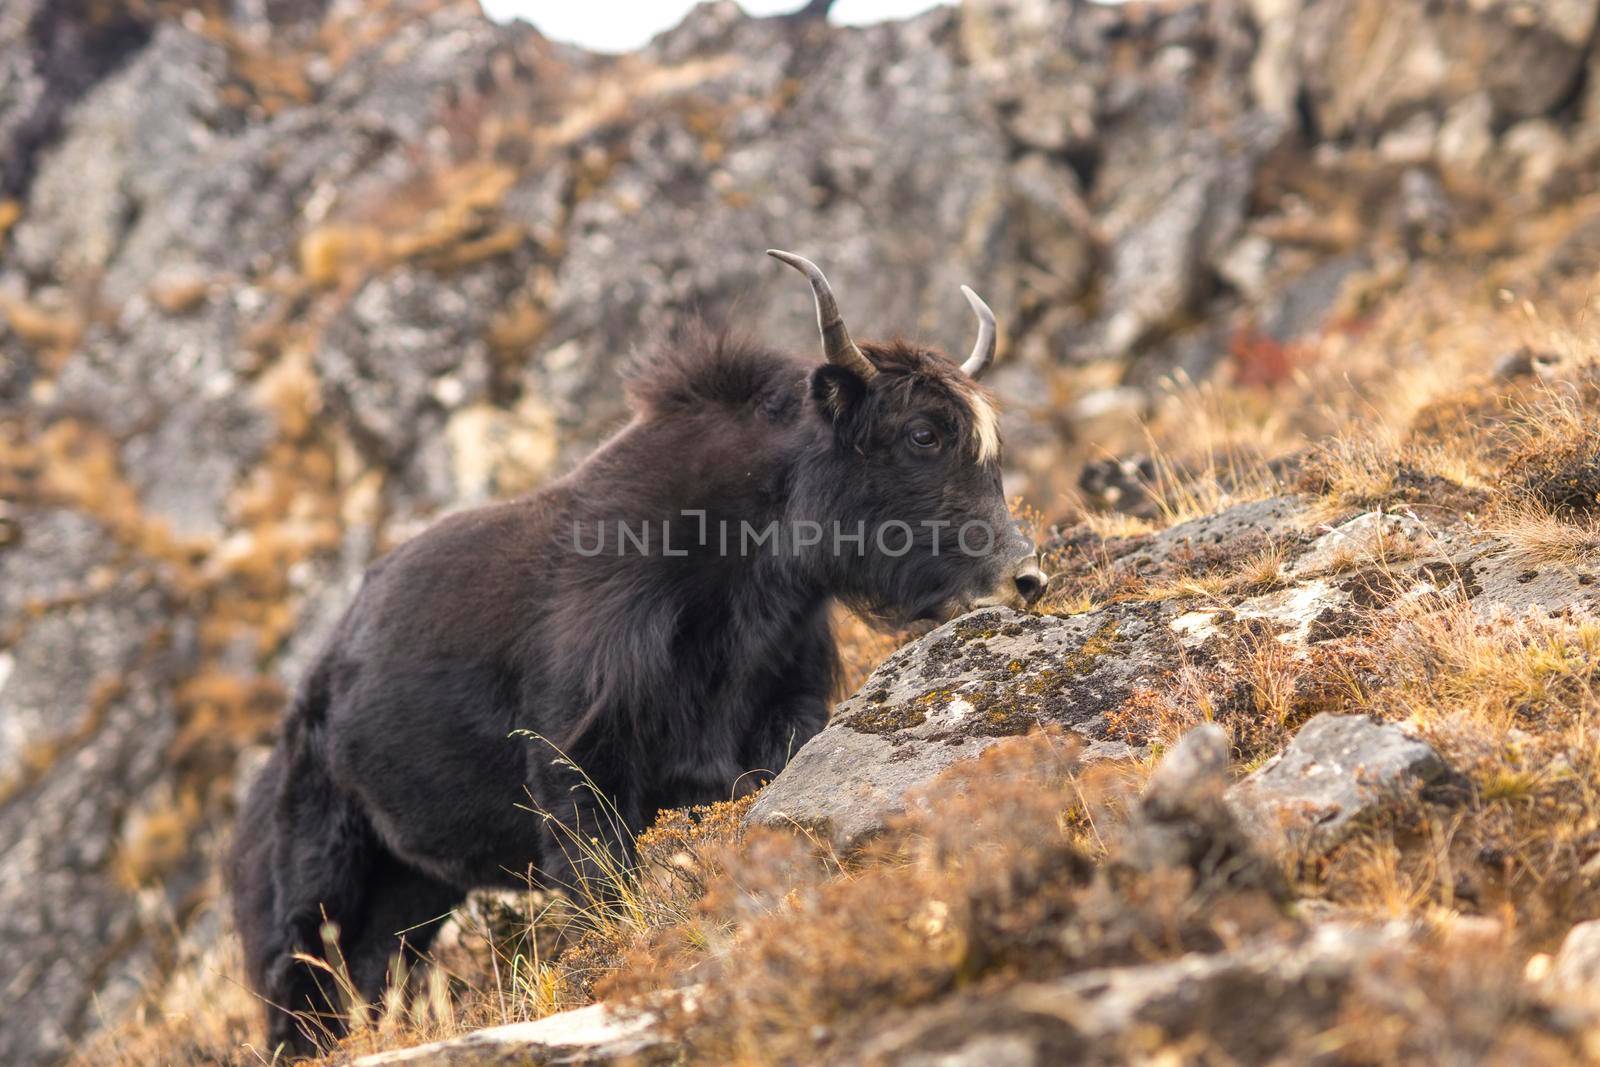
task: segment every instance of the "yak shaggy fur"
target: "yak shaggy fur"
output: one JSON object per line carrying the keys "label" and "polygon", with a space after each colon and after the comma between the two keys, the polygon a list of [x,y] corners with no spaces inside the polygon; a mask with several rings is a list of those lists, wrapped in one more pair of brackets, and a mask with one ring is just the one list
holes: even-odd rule
{"label": "yak shaggy fur", "polygon": [[[825,723],[839,663],[828,618],[835,599],[890,623],[947,618],[1002,586],[1032,548],[1011,523],[1001,487],[998,449],[987,395],[945,355],[901,343],[860,346],[878,372],[869,381],[836,364],[807,361],[691,329],[636,363],[629,380],[632,421],[566,477],[524,498],[451,515],[375,564],[296,693],[274,751],[240,815],[230,876],[251,979],[269,1007],[269,1040],[309,1051],[306,1015],[334,1034],[341,1029],[327,976],[295,955],[325,956],[324,923],[332,923],[355,989],[374,1001],[396,953],[423,954],[439,921],[472,888],[492,885],[574,887],[586,874],[571,833],[597,838],[625,862],[631,838],[662,809],[728,798],[754,771],[771,775]],[[865,544],[792,546],[743,554],[695,544],[684,511],[704,511],[706,525],[807,521],[869,531]],[[673,523],[674,555],[661,552],[578,551],[620,519],[636,528]],[[914,528],[914,549],[893,556],[872,543],[871,530],[891,519]],[[958,551],[957,530],[975,520],[995,531],[989,553]]]}

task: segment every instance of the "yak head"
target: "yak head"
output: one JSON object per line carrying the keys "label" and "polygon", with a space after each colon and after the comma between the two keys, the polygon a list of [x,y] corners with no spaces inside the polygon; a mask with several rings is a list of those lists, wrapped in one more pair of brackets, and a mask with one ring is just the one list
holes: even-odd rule
{"label": "yak head", "polygon": [[997,342],[993,312],[969,287],[961,288],[978,319],[978,337],[969,357],[961,364],[939,352],[902,342],[856,344],[850,337],[826,278],[813,262],[790,253],[769,249],[769,254],[804,274],[812,287],[825,360],[809,374],[809,416],[820,444],[809,450],[796,475],[794,487],[800,510],[830,526],[821,548],[833,590],[860,612],[887,625],[944,620],[976,606],[1030,604],[1042,594],[1047,580],[1039,565],[1037,551],[1012,518],[1002,489],[1000,437],[993,400],[978,381],[993,359]]}

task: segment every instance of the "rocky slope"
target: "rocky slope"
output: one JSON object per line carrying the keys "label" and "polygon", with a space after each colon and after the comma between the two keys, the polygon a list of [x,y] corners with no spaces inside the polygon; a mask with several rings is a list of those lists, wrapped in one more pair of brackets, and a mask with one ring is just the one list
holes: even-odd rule
{"label": "rocky slope", "polygon": [[[1595,3],[1181,2],[1108,8],[1059,0],[978,1],[902,23],[846,31],[814,19],[748,19],[729,3],[705,5],[637,56],[599,58],[484,19],[470,1],[11,0],[0,15],[0,978],[9,1008],[0,1061],[53,1063],[82,1035],[124,1018],[216,937],[214,856],[235,800],[309,651],[367,562],[441,511],[533,487],[600,440],[621,412],[614,371],[636,345],[693,311],[801,346],[813,330],[808,304],[759,251],[776,243],[823,261],[863,335],[903,331],[959,348],[969,327],[957,284],[976,284],[1007,324],[994,386],[1007,402],[1013,483],[1056,519],[1080,478],[1091,502],[1154,515],[1142,417],[1162,423],[1170,379],[1226,381],[1268,406],[1360,340],[1418,277],[1478,295],[1504,287],[1575,310],[1595,268],[1594,165],[1600,134]],[[1139,692],[1156,660],[1234,626],[1211,611],[1121,601],[1061,620],[961,624],[888,663],[820,743],[870,756],[869,778],[913,769],[878,755],[928,751],[914,778],[1042,717],[1091,734],[1103,753],[1144,751],[1148,738],[1112,735],[1105,717]],[[1364,595],[1310,569],[1230,610],[1274,624],[1299,619],[1307,646]],[[1504,579],[1487,534],[1444,530],[1407,583],[1482,559],[1484,595],[1535,604],[1565,578]],[[993,694],[1012,654],[1039,685],[1015,708]],[[1388,363],[1429,364],[1438,349],[1398,333]],[[1280,517],[1232,514],[1214,533],[1274,530]],[[928,667],[949,693],[920,707]],[[1320,411],[1292,429],[1309,437],[1329,429]],[[775,789],[765,807],[792,812],[799,798]]]}
{"label": "rocky slope", "polygon": [[[1600,708],[1585,691],[1600,675],[1600,607],[1593,539],[1581,558],[1553,556],[1509,529],[1489,534],[1465,516],[1425,523],[1412,510],[1321,519],[1313,497],[1260,500],[1113,545],[1091,565],[1099,573],[1126,565],[1140,577],[1099,607],[1029,616],[996,608],[959,618],[894,653],[749,807],[737,852],[715,860],[697,911],[680,911],[667,926],[695,949],[645,936],[621,962],[613,992],[642,981],[650,996],[363,1059],[360,1064],[751,1062],[895,1065],[1109,1063],[1179,1051],[1207,1062],[1403,1062],[1422,1053],[1470,1062],[1566,1062],[1594,1055],[1593,923],[1570,923],[1600,905],[1600,814],[1590,797],[1593,745],[1572,737]],[[1157,909],[1177,945],[1089,949],[1117,923],[1096,909],[1097,888],[1121,910]],[[1057,835],[1080,842],[1098,866],[1057,842],[1083,868],[1064,882],[1033,854]],[[1277,541],[1270,569],[1244,561],[1240,523]],[[1202,567],[1235,583],[1210,590],[1192,577],[1204,546],[1223,550]],[[1523,863],[1541,864],[1542,890],[1515,891]],[[706,859],[675,844],[667,863],[692,870]],[[837,954],[836,938],[862,953],[901,953],[892,963]],[[1481,708],[1457,702],[1462,684],[1491,691]],[[917,894],[897,912],[893,884],[909,878]],[[1104,775],[1130,775],[1136,786],[1107,789]],[[1522,804],[1531,808],[1507,826],[1502,808]]]}

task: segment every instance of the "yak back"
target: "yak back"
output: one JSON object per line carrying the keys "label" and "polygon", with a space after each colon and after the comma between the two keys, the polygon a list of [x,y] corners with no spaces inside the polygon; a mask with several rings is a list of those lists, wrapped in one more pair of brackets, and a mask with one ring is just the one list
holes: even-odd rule
{"label": "yak back", "polygon": [[813,365],[767,348],[743,335],[715,330],[697,322],[673,330],[630,360],[623,372],[629,404],[637,418],[647,420],[686,415],[699,416],[715,409],[757,411],[776,424],[789,423],[798,417],[803,405],[805,379]]}

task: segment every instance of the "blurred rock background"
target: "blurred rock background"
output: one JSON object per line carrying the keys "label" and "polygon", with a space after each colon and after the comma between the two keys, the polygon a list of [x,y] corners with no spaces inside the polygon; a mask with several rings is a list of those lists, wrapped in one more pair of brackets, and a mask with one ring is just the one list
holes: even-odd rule
{"label": "blurred rock background", "polygon": [[1053,521],[1092,507],[1127,506],[1148,447],[1143,426],[1173,387],[1212,380],[1254,390],[1268,408],[1276,386],[1331,358],[1410,277],[1454,271],[1473,299],[1499,299],[1493,269],[1515,262],[1522,296],[1563,293],[1600,267],[1600,51],[1593,42],[1600,0],[1222,0],[1101,6],[1075,0],[974,0],[905,22],[844,30],[814,16],[751,20],[731,2],[706,3],[638,54],[602,58],[484,18],[473,0],[6,0],[0,11],[0,991],[0,1063],[53,1063],[82,1035],[125,1013],[218,926],[214,864],[242,780],[268,740],[287,691],[366,564],[442,511],[529,489],[571,465],[621,421],[617,365],[678,318],[696,313],[804,352],[814,344],[810,299],[761,249],[788,246],[824,265],[859,336],[902,333],[961,352],[972,326],[957,286],[972,283],[1000,314],[1003,350],[991,382],[1007,407],[1010,484]]}

